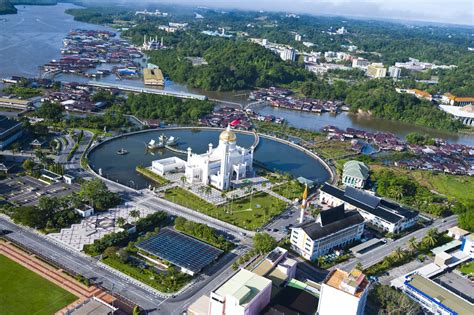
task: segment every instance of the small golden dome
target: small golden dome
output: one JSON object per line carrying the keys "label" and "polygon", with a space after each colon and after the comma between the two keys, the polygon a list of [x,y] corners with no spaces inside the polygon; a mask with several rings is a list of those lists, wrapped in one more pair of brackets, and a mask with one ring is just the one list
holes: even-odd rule
{"label": "small golden dome", "polygon": [[236,134],[232,131],[231,130],[229,125],[227,128],[227,129],[222,132],[221,133],[219,137],[220,141],[229,142],[235,142],[236,140]]}

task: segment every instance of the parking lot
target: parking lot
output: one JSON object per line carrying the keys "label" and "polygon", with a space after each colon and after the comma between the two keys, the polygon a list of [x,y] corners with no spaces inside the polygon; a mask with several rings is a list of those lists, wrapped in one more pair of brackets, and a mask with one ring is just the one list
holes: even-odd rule
{"label": "parking lot", "polygon": [[0,181],[0,195],[4,197],[6,201],[21,206],[32,206],[37,205],[39,198],[44,196],[51,197],[59,197],[67,195],[80,189],[80,186],[76,184],[70,185],[60,182],[58,183],[48,184],[30,176],[13,176]]}

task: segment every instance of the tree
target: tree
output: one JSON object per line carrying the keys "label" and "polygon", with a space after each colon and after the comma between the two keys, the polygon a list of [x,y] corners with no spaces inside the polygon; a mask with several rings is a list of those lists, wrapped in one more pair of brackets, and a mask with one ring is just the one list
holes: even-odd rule
{"label": "tree", "polygon": [[116,222],[117,226],[122,227],[124,226],[126,222],[125,218],[121,217],[118,217],[116,220]]}
{"label": "tree", "polygon": [[266,233],[257,233],[253,238],[253,248],[258,252],[256,253],[263,254],[269,252],[275,248],[277,244],[276,240],[270,234]]}
{"label": "tree", "polygon": [[25,159],[27,160],[23,161],[22,165],[23,169],[27,172],[32,172],[30,171],[34,168],[35,164],[31,159]]}
{"label": "tree", "polygon": [[15,143],[11,144],[11,150],[13,154],[14,154],[20,150],[21,146],[19,142],[13,142]]}
{"label": "tree", "polygon": [[180,177],[180,181],[181,181],[183,188],[185,184],[187,179],[186,176],[185,177],[184,175]]}
{"label": "tree", "polygon": [[411,252],[415,252],[418,248],[418,243],[415,237],[412,237],[408,240],[407,245],[408,247]]}
{"label": "tree", "polygon": [[405,256],[405,252],[401,249],[402,248],[398,246],[393,253],[394,257],[399,260],[402,260]]}
{"label": "tree", "polygon": [[138,219],[140,216],[140,211],[136,209],[130,211],[130,216],[135,219]]}
{"label": "tree", "polygon": [[373,306],[378,310],[379,314],[401,314],[414,315],[420,313],[420,306],[405,295],[389,286],[385,285],[376,284],[372,290],[369,290],[368,301]]}
{"label": "tree", "polygon": [[116,257],[117,253],[119,249],[120,248],[115,246],[111,246],[109,247],[108,247],[104,250],[103,255],[104,258],[111,258]]}
{"label": "tree", "polygon": [[325,260],[324,256],[318,256],[317,260],[317,264],[319,268],[322,268],[323,264],[324,264]]}
{"label": "tree", "polygon": [[114,193],[110,192],[104,182],[99,179],[94,179],[89,181],[85,181],[81,186],[79,194],[82,198],[86,200],[97,210],[101,211],[106,210],[117,205],[120,201],[120,197]]}
{"label": "tree", "polygon": [[438,236],[438,231],[434,228],[430,228],[422,241],[427,245],[430,247],[434,247],[437,244],[439,235]]}
{"label": "tree", "polygon": [[140,315],[141,313],[141,311],[138,305],[135,305],[133,308],[133,310],[132,315]]}
{"label": "tree", "polygon": [[62,106],[56,103],[48,102],[43,102],[36,112],[37,116],[53,122],[57,122],[61,121],[63,113],[63,109]]}

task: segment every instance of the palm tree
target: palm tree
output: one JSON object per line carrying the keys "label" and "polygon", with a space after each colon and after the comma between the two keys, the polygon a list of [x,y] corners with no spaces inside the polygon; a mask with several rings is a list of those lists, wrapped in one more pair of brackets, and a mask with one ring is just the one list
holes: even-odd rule
{"label": "palm tree", "polygon": [[181,181],[183,188],[184,186],[184,185],[187,179],[186,176],[185,177],[184,175],[180,177],[180,181]]}
{"label": "palm tree", "polygon": [[121,217],[118,217],[116,220],[116,222],[117,226],[122,227],[124,226],[126,222],[125,218]]}
{"label": "palm tree", "polygon": [[130,216],[135,219],[138,219],[140,216],[140,211],[136,209],[130,211]]}
{"label": "palm tree", "polygon": [[403,259],[405,256],[405,252],[401,249],[402,248],[398,246],[393,253],[394,257],[398,259],[399,260]]}
{"label": "palm tree", "polygon": [[434,247],[436,244],[438,240],[438,232],[435,228],[431,228],[427,233],[423,239],[423,243],[424,242],[431,247]]}
{"label": "palm tree", "polygon": [[415,237],[412,237],[408,240],[407,245],[411,252],[415,252],[418,248],[418,244],[417,241]]}
{"label": "palm tree", "polygon": [[319,256],[317,259],[317,263],[319,268],[322,268],[322,264],[326,261],[325,260],[324,256]]}

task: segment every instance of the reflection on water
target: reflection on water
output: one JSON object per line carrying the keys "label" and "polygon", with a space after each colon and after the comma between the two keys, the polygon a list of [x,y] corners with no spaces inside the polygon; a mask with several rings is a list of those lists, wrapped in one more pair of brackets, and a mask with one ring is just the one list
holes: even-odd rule
{"label": "reflection on water", "polygon": [[[103,175],[115,181],[136,187],[143,188],[150,183],[135,171],[136,165],[150,166],[153,160],[174,156],[178,154],[165,150],[159,150],[152,153],[146,149],[146,144],[152,139],[158,140],[158,137],[162,134],[169,136],[179,137],[178,149],[185,150],[190,146],[196,154],[206,152],[209,143],[213,143],[215,148],[218,144],[219,131],[183,130],[173,130],[165,131],[157,130],[124,137],[104,143],[90,154],[89,161],[93,169],[97,172],[101,169]],[[268,168],[290,173],[296,177],[302,176],[321,183],[329,179],[329,173],[320,163],[304,153],[294,148],[272,140],[261,138],[259,146],[255,152],[254,159],[259,162],[265,164]],[[238,134],[237,144],[249,148],[253,143],[254,137],[250,135]],[[118,156],[117,151],[123,148],[130,153]],[[180,156],[185,160],[185,156]]]}

